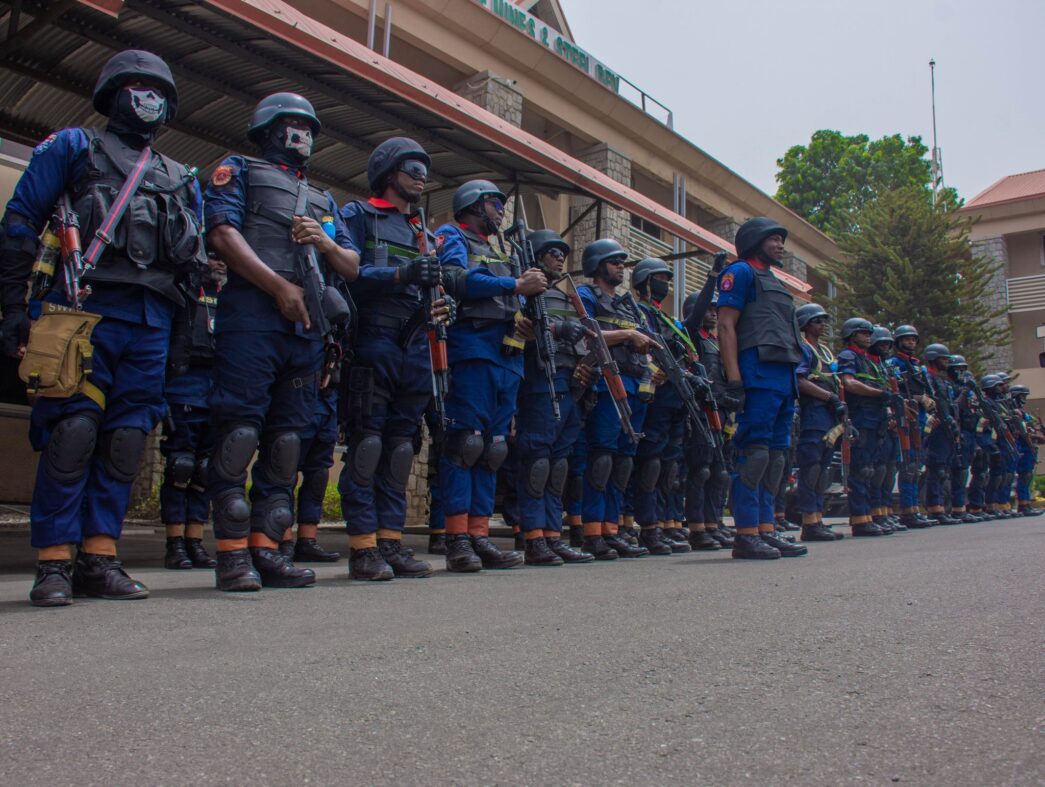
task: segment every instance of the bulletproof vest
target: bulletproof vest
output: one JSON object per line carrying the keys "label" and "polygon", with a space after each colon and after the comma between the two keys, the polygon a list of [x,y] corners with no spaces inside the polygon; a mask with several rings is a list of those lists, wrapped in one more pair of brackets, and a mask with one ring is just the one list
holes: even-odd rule
{"label": "bulletproof vest", "polygon": [[705,369],[708,378],[711,382],[713,390],[716,394],[721,394],[724,390],[725,377],[722,365],[719,345],[716,339],[711,336],[706,337],[699,333],[694,338],[697,347],[700,360]]}
{"label": "bulletproof vest", "polygon": [[[546,310],[550,319],[553,323],[577,319],[577,315],[571,304],[567,295],[559,289],[551,288],[544,293],[544,301]],[[555,348],[555,365],[557,370],[571,372],[575,369],[581,358],[586,355],[586,348],[583,342],[571,344],[556,338],[554,342]],[[532,354],[536,360],[536,348],[534,342],[528,342],[526,346],[527,361]]]}
{"label": "bulletproof vest", "polygon": [[795,315],[793,297],[784,284],[769,270],[761,270],[753,265],[749,265],[755,276],[755,299],[744,307],[737,324],[738,351],[757,347],[759,360],[765,362],[799,364],[802,360],[801,345],[802,339]]}
{"label": "bulletproof vest", "polygon": [[178,309],[173,322],[167,368],[169,377],[185,373],[192,366],[211,366],[214,356],[214,329],[219,287],[199,274],[193,274],[185,290],[186,303]]}
{"label": "bulletproof vest", "polygon": [[[361,263],[379,268],[395,267],[419,256],[417,233],[408,216],[395,209],[379,208],[366,201],[357,201],[357,205],[365,218],[366,238]],[[369,296],[360,303],[361,312],[381,315],[395,319],[409,319],[416,310],[420,302],[420,290],[418,285],[400,285],[387,288],[385,295]],[[435,250],[435,237],[428,232],[428,246],[430,250]]]}
{"label": "bulletproof vest", "polygon": [[[240,232],[255,253],[266,265],[285,279],[295,283],[302,282],[298,269],[301,246],[293,241],[291,231],[298,200],[299,185],[303,182],[295,173],[262,159],[243,157],[247,164],[247,209]],[[328,198],[324,192],[306,183],[308,215],[321,223],[331,219]]]}
{"label": "bulletproof vest", "polygon": [[954,412],[953,402],[954,400],[954,388],[950,380],[934,374],[931,371],[927,373],[931,375],[936,397],[935,401],[940,415],[947,417],[954,417]]}
{"label": "bulletproof vest", "polygon": [[[521,308],[518,297],[512,294],[504,294],[491,298],[470,300],[464,298],[459,309],[459,319],[468,320],[480,327],[500,322],[510,323],[514,321],[516,312]],[[469,245],[468,266],[470,270],[481,265],[486,267],[493,275],[500,277],[513,277],[513,269],[509,259],[490,246],[487,239],[462,228],[461,232]]]}
{"label": "bulletproof vest", "polygon": [[[645,317],[634,310],[630,303],[624,303],[620,297],[608,295],[599,288],[589,284],[580,285],[592,292],[596,305],[595,318],[604,330],[635,329],[644,323]],[[611,354],[617,363],[622,374],[642,378],[648,366],[648,359],[646,353],[636,351],[626,342],[609,348]]]}
{"label": "bulletproof vest", "polygon": [[[889,385],[884,369],[867,355],[848,347],[844,352],[851,353],[855,356],[855,377],[861,382],[888,391]],[[856,394],[847,393],[847,402],[854,413],[859,411],[872,412],[880,412],[889,404],[886,397],[867,397]]]}
{"label": "bulletproof vest", "polygon": [[[176,283],[188,270],[206,266],[206,258],[201,227],[194,209],[193,178],[185,166],[154,150],[144,177],[112,234],[112,242],[101,255],[96,268],[84,277],[87,282],[95,281],[137,285],[150,289],[180,305],[184,301]],[[86,251],[142,152],[130,147],[115,133],[85,128],[88,141],[88,163],[85,174],[71,189],[71,200],[80,222],[80,234]]]}
{"label": "bulletproof vest", "polygon": [[[812,359],[807,379],[827,391],[837,394],[839,390],[839,384],[837,376],[833,370],[832,365],[835,361],[834,357],[829,348],[821,344],[808,343],[812,350]],[[808,399],[813,398],[804,396],[800,398],[803,403]]]}
{"label": "bulletproof vest", "polygon": [[900,370],[904,381],[904,393],[910,396],[919,396],[927,393],[924,381],[920,372],[914,370],[921,365],[919,360],[900,351],[896,350],[889,362]]}

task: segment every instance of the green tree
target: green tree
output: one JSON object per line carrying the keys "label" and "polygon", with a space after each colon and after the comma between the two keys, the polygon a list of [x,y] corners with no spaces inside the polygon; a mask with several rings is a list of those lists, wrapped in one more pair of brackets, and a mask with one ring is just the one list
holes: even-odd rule
{"label": "green tree", "polygon": [[[778,161],[776,199],[834,238],[853,229],[854,215],[883,192],[909,187],[918,189],[926,202],[932,202],[930,162],[926,157],[928,150],[917,135],[905,139],[898,133],[873,141],[865,134],[846,136],[835,130],[819,130],[813,134],[809,144],[792,146]],[[944,196],[944,201],[955,202],[958,196],[951,191]]]}
{"label": "green tree", "polygon": [[991,286],[999,265],[992,260],[972,255],[969,238],[972,221],[956,214],[957,205],[941,200],[935,207],[918,186],[881,192],[854,214],[854,227],[837,238],[842,255],[826,264],[823,270],[838,290],[835,305],[836,325],[855,315],[892,327],[909,322],[917,327],[924,342],[942,342],[954,352],[964,354],[973,368],[979,371],[996,346],[1009,342],[1007,322],[995,320],[1006,313],[1004,307],[995,310],[983,296]]}

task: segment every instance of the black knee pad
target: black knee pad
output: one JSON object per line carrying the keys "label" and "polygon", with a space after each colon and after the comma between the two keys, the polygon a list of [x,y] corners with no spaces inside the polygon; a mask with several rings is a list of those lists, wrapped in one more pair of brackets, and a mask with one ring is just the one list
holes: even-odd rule
{"label": "black knee pad", "polygon": [[866,484],[870,484],[874,476],[874,466],[861,466],[859,469],[855,470],[855,474],[862,483]]}
{"label": "black knee pad", "polygon": [[741,482],[751,490],[756,490],[765,477],[770,463],[770,452],[767,446],[763,444],[754,444],[740,450],[741,454],[745,459],[739,473]]}
{"label": "black knee pad", "polygon": [[243,489],[239,488],[231,488],[223,491],[213,499],[213,515],[215,534],[216,538],[245,538],[249,535],[251,514],[251,507],[244,497]]}
{"label": "black knee pad", "polygon": [[131,483],[137,474],[144,451],[148,433],[138,428],[117,428],[103,434],[100,449],[104,469],[109,476],[118,482]]}
{"label": "black knee pad", "polygon": [[185,489],[189,485],[196,467],[195,455],[190,452],[171,452],[166,458],[164,477],[165,482],[170,486],[179,489]]}
{"label": "black knee pad", "polygon": [[662,463],[658,487],[663,493],[668,494],[674,491],[678,483],[679,469],[678,461],[670,460]]}
{"label": "black knee pad", "polygon": [[258,445],[260,434],[256,426],[245,424],[239,424],[229,428],[221,435],[213,455],[214,468],[217,475],[224,480],[240,484],[245,483],[247,469]]}
{"label": "black knee pad", "polygon": [[586,471],[586,476],[589,483],[593,488],[600,492],[604,491],[608,485],[614,464],[613,455],[607,452],[594,452],[589,454]]}
{"label": "black knee pad", "polygon": [[250,530],[262,533],[275,542],[282,542],[284,534],[288,528],[292,527],[294,522],[293,509],[289,496],[278,492],[267,499],[254,501],[250,516]]}
{"label": "black knee pad", "polygon": [[300,457],[300,436],[295,432],[284,432],[263,436],[259,457],[267,476],[275,485],[291,488],[296,482]]}
{"label": "black knee pad", "polygon": [[538,499],[543,498],[549,479],[551,468],[550,458],[540,457],[529,460],[522,468],[522,475],[526,493],[529,497]]}
{"label": "black knee pad", "polygon": [[560,457],[552,463],[548,477],[547,488],[553,496],[561,498],[566,484],[569,471],[569,460],[565,457]]}
{"label": "black knee pad", "polygon": [[[636,479],[636,487],[638,491],[647,494],[653,492],[656,488],[662,470],[661,459],[654,457],[639,462],[635,473]],[[616,477],[613,484],[617,485]]]}
{"label": "black knee pad", "polygon": [[478,466],[489,472],[496,473],[507,459],[509,450],[505,437],[500,435],[493,436],[486,444]]}
{"label": "black knee pad", "polygon": [[469,469],[475,465],[483,454],[485,445],[482,435],[477,433],[463,430],[453,430],[446,439],[445,456],[449,462],[463,469]]}
{"label": "black knee pad", "polygon": [[44,469],[48,476],[61,483],[69,483],[80,480],[86,474],[97,443],[98,433],[98,416],[93,413],[81,412],[69,416],[59,421],[52,431],[43,455]]}
{"label": "black knee pad", "polygon": [[786,466],[787,452],[779,449],[773,449],[769,451],[769,462],[766,470],[765,481],[767,488],[775,494],[777,494],[784,477]]}
{"label": "black knee pad", "polygon": [[630,456],[616,454],[613,458],[613,464],[611,478],[611,482],[616,489],[623,493],[627,490],[628,484],[631,478],[634,465],[634,459]]}
{"label": "black knee pad", "polygon": [[344,455],[344,461],[347,465],[353,482],[361,486],[371,486],[381,459],[382,447],[382,440],[380,435],[372,434],[363,434],[351,440]]}
{"label": "black knee pad", "polygon": [[205,492],[208,484],[209,462],[209,456],[196,457],[192,476],[189,483],[190,488],[201,493]]}
{"label": "black knee pad", "polygon": [[318,501],[323,501],[325,497],[328,483],[328,471],[325,469],[315,469],[303,473],[302,484],[302,488],[306,495],[313,500]]}
{"label": "black knee pad", "polygon": [[390,487],[400,492],[405,492],[410,475],[415,455],[414,446],[412,438],[402,437],[389,437],[383,447],[383,454],[379,472]]}

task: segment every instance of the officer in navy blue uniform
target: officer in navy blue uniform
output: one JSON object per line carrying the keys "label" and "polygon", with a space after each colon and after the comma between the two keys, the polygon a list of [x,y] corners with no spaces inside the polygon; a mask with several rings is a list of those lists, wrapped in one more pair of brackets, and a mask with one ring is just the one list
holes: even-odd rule
{"label": "officer in navy blue uniform", "polygon": [[[249,123],[248,138],[262,151],[262,157],[231,156],[214,170],[204,198],[208,244],[228,266],[228,282],[219,301],[217,314],[215,380],[210,402],[216,447],[209,466],[209,484],[218,549],[217,588],[226,591],[254,591],[262,587],[303,587],[315,582],[312,570],[295,568],[277,549],[293,519],[293,491],[299,463],[301,430],[308,426],[313,416],[324,352],[323,338],[313,324],[321,317],[309,314],[305,298],[305,247],[312,246],[327,268],[351,281],[358,274],[358,254],[352,250],[332,196],[308,183],[306,168],[321,125],[311,104],[299,94],[277,93],[260,100]],[[253,467],[250,505],[245,498],[247,468],[256,450],[260,454]]]}
{"label": "officer in navy blue uniform", "polygon": [[[93,289],[85,304],[90,313],[102,316],[91,333],[91,372],[80,393],[67,397],[40,396],[33,407],[30,435],[34,448],[42,452],[30,514],[33,546],[39,550],[39,568],[30,601],[39,607],[71,604],[73,594],[122,599],[146,598],[147,588],[127,576],[115,556],[131,488],[148,435],[164,414],[163,382],[173,314],[184,301],[176,283],[189,271],[207,264],[200,236],[200,190],[190,170],[155,151],[145,162],[147,176],[138,187],[95,268],[85,278]],[[7,206],[3,224],[0,296],[3,308],[3,352],[14,357],[25,355],[29,324],[25,294],[39,235],[62,195],[67,193],[81,221],[81,237],[89,243],[146,146],[151,146],[157,131],[177,114],[178,94],[169,68],[159,57],[145,51],[127,50],[114,55],[103,68],[93,94],[93,107],[109,119],[105,129],[64,129],[48,136],[36,149]],[[71,302],[61,281],[45,298],[43,321]],[[79,543],[80,550],[73,568],[72,548]]]}
{"label": "officer in navy blue uniform", "polygon": [[[446,408],[450,424],[438,473],[445,516],[447,548],[446,563],[449,571],[470,572],[484,568],[511,569],[524,563],[524,556],[516,551],[501,552],[489,538],[489,519],[493,512],[497,472],[508,456],[507,440],[523,372],[523,353],[528,320],[517,318],[520,306],[519,296],[537,295],[548,289],[546,275],[533,268],[515,277],[511,260],[503,248],[497,249],[489,242],[503,221],[506,197],[491,181],[476,180],[465,183],[455,191],[452,206],[456,224],[445,224],[435,232],[444,239],[438,257],[457,282],[455,293],[460,302],[457,321],[449,331],[448,350],[452,382]],[[525,334],[516,335],[517,324]]]}
{"label": "officer in navy blue uniform", "polygon": [[911,425],[912,440],[906,461],[906,467],[898,478],[898,494],[901,507],[899,521],[905,527],[923,529],[937,524],[936,520],[928,517],[920,509],[920,484],[924,482],[925,449],[921,436],[928,419],[929,413],[935,406],[927,395],[925,377],[921,369],[921,360],[913,355],[919,342],[919,335],[914,325],[906,324],[897,327],[893,333],[895,346],[893,354],[886,363],[898,371],[900,393],[909,401],[917,405],[916,422]]}
{"label": "officer in navy blue uniform", "polygon": [[[889,411],[890,417],[879,460],[875,466],[872,494],[872,519],[881,529],[903,532],[909,529],[892,512],[892,493],[896,484],[901,445],[898,432],[899,424],[900,407],[906,408],[905,412],[910,409],[905,400],[901,401],[901,397],[891,399]],[[888,379],[895,373],[889,363],[890,358],[893,352],[894,340],[890,330],[883,326],[875,325],[872,333],[870,353],[880,359],[880,366]]]}
{"label": "officer in navy blue uniform", "polygon": [[[352,286],[352,295],[361,308],[354,363],[348,377],[344,404],[348,445],[339,482],[343,513],[350,542],[349,577],[360,580],[387,580],[396,577],[423,577],[432,574],[431,564],[416,560],[400,546],[406,515],[406,486],[414,459],[414,444],[425,409],[432,398],[432,360],[423,327],[427,320],[422,294],[441,280],[433,236],[415,213],[428,177],[429,156],[416,141],[396,136],[380,144],[369,158],[367,172],[372,198],[348,203],[342,209],[351,241],[362,256],[360,277]],[[430,305],[438,319],[449,320],[449,310],[441,300]],[[422,237],[429,256],[420,254]]]}
{"label": "officer in navy blue uniform", "polygon": [[[585,333],[564,291],[551,287],[543,296],[555,339],[555,395],[559,404],[560,418],[555,420],[548,389],[548,382],[534,343],[527,343],[524,356],[525,372],[519,391],[514,452],[518,465],[516,480],[519,526],[525,540],[525,561],[527,565],[557,566],[565,563],[586,563],[595,560],[591,554],[571,547],[561,540],[563,509],[562,497],[569,474],[569,457],[582,427],[581,407],[578,401],[594,380],[594,370],[582,364]],[[535,258],[550,279],[558,278],[571,248],[553,230],[541,229],[528,236]]]}
{"label": "officer in navy blue uniform", "polygon": [[732,484],[732,507],[737,530],[732,557],[742,559],[768,559],[805,555],[808,548],[779,538],[774,533],[774,494],[786,469],[797,389],[795,371],[802,358],[802,340],[796,321],[792,295],[771,270],[782,265],[787,230],[769,218],[757,217],[744,222],[734,240],[739,259],[720,273],[718,285],[719,339],[727,382],[724,391],[741,402],[735,441],[738,458]]}
{"label": "officer in navy blue uniform", "polygon": [[840,399],[840,382],[835,371],[835,360],[829,348],[819,341],[826,331],[830,316],[820,304],[808,303],[796,309],[796,318],[804,339],[802,347],[803,359],[797,369],[800,409],[799,437],[796,455],[798,467],[797,492],[798,509],[802,516],[801,541],[833,541],[843,537],[841,533],[836,533],[823,523],[824,496],[831,483],[831,468],[835,447],[839,439],[839,424],[843,425],[848,416],[847,406]]}
{"label": "officer in navy blue uniform", "polygon": [[961,524],[961,518],[947,513],[945,509],[951,486],[951,470],[960,441],[960,428],[954,407],[954,390],[947,370],[949,366],[951,353],[947,347],[935,342],[924,349],[923,356],[935,405],[935,412],[929,422],[930,431],[926,439],[926,503],[928,514],[941,525]]}
{"label": "officer in navy blue uniform", "polygon": [[226,274],[224,263],[211,258],[209,272],[191,274],[185,293],[187,304],[176,316],[168,359],[165,395],[170,416],[165,426],[161,452],[165,460],[165,469],[160,491],[160,515],[166,531],[165,567],[169,569],[214,568],[216,564],[202,546],[203,527],[209,518],[210,503],[206,493],[208,463],[213,446],[208,400],[212,385],[214,346],[213,332],[218,293]]}
{"label": "officer in navy blue uniform", "polygon": [[986,520],[987,515],[973,509],[973,490],[970,486],[971,470],[977,449],[977,433],[980,417],[975,396],[968,386],[968,364],[964,356],[956,354],[951,356],[948,372],[955,391],[954,410],[960,433],[960,448],[955,453],[951,471],[951,498],[952,514],[961,519],[963,523],[975,523]]}
{"label": "officer in navy blue uniform", "polygon": [[[630,482],[637,448],[621,428],[619,417],[605,380],[600,380],[595,384],[596,402],[585,424],[584,444],[586,452],[581,512],[585,551],[592,553],[599,560],[643,557],[649,554],[648,548],[633,545],[619,534],[625,493]],[[648,404],[653,388],[647,352],[656,340],[637,330],[646,317],[616,291],[623,283],[627,252],[615,239],[603,238],[588,244],[582,256],[582,271],[593,283],[580,286],[578,294],[588,314],[599,322],[607,345],[618,366],[631,412],[631,426],[636,433],[641,433]]]}
{"label": "officer in navy blue uniform", "polygon": [[[636,467],[632,482],[634,517],[640,528],[639,543],[654,555],[690,552],[691,548],[687,539],[673,523],[671,500],[682,460],[682,446],[687,426],[687,410],[680,395],[671,384],[658,378],[658,386],[648,406],[643,426],[644,435],[636,450]],[[690,352],[695,357],[697,351],[685,330],[661,310],[660,305],[669,295],[673,272],[663,260],[650,258],[637,263],[632,272],[631,285],[639,295],[639,306],[645,315],[647,329],[659,337],[662,344],[670,350],[684,368],[688,365]]]}

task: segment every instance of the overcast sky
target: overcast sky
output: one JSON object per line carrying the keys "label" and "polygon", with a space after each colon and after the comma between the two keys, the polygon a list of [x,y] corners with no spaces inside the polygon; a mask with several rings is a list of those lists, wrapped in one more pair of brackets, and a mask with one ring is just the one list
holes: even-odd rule
{"label": "overcast sky", "polygon": [[770,194],[775,192],[776,161],[792,144],[805,144],[816,129],[827,128],[879,137],[887,134],[920,135],[931,149],[930,56],[936,60],[937,127],[946,183],[968,199],[1004,175],[1045,167],[1045,0],[882,0],[859,4],[850,0],[631,0],[560,0],[578,44],[674,111],[676,130],[715,158]]}

